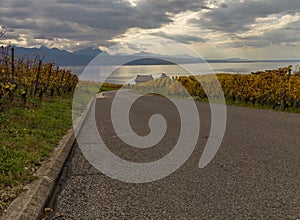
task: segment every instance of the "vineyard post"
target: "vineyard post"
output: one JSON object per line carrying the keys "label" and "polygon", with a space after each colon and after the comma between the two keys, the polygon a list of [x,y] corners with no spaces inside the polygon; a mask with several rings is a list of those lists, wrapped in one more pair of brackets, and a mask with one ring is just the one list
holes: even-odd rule
{"label": "vineyard post", "polygon": [[53,64],[51,63],[50,63],[48,75],[47,79],[47,83],[46,86],[45,91],[47,91],[49,85],[51,73],[52,73],[52,68]]}
{"label": "vineyard post", "polygon": [[26,75],[30,74],[29,73],[29,64],[30,66],[29,58],[27,58],[26,69]]}
{"label": "vineyard post", "polygon": [[[25,93],[23,95],[23,105],[25,108],[27,97],[28,91],[28,87],[29,87],[26,83],[24,84],[25,88]],[[26,77],[30,76],[29,75],[30,63],[28,56],[26,59]]]}
{"label": "vineyard post", "polygon": [[61,96],[61,91],[60,91],[63,83],[64,77],[64,72],[62,72],[62,76],[60,81],[59,90],[59,96]]}
{"label": "vineyard post", "polygon": [[286,84],[284,88],[283,95],[280,108],[282,109],[280,110],[285,110],[286,106],[286,93],[287,87],[289,83],[291,75],[291,74],[292,69],[290,65],[288,68],[288,75]]}
{"label": "vineyard post", "polygon": [[[66,82],[68,82],[71,76],[71,73],[69,73],[67,77]],[[66,85],[64,90],[66,91],[64,91],[66,95],[67,92],[66,89]]]}
{"label": "vineyard post", "polygon": [[57,66],[56,73],[56,78],[58,76],[59,70],[59,66]]}
{"label": "vineyard post", "polygon": [[12,75],[10,76],[12,76],[11,81],[13,85],[14,83],[14,79],[15,65],[14,66],[15,60],[15,52],[14,54],[15,50],[13,46],[11,49],[11,57],[12,61],[11,66]]}
{"label": "vineyard post", "polygon": [[62,85],[64,78],[64,73],[62,73],[61,82],[60,80],[61,85]]}
{"label": "vineyard post", "polygon": [[54,80],[55,82],[56,83],[52,83],[52,88],[49,90],[51,90],[50,95],[52,97],[54,95],[55,89],[56,88],[58,87],[56,81],[56,80],[58,76],[59,70],[59,66],[57,66]]}
{"label": "vineyard post", "polygon": [[6,75],[9,76],[9,62],[10,58],[9,53],[9,47],[6,47],[4,51],[5,63]]}
{"label": "vineyard post", "polygon": [[34,97],[36,94],[38,89],[39,79],[40,72],[41,70],[42,62],[43,61],[39,60],[38,69],[36,77],[35,84]]}
{"label": "vineyard post", "polygon": [[[15,75],[15,59],[14,48],[12,45],[11,52],[11,80],[10,80],[13,85],[15,84],[14,73]],[[12,87],[11,90],[10,94],[10,98],[13,99],[14,95],[14,89],[16,88]]]}

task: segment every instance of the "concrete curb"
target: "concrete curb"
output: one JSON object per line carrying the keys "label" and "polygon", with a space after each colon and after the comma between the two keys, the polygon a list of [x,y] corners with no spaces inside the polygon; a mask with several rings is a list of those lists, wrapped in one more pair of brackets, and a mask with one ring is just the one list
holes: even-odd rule
{"label": "concrete curb", "polygon": [[70,129],[60,142],[58,146],[54,151],[51,156],[51,158],[44,162],[38,171],[36,175],[39,178],[23,188],[27,191],[23,191],[10,205],[1,219],[14,220],[36,219],[40,219],[42,215],[44,210],[43,210],[48,200],[52,195],[66,160],[73,147],[75,141],[75,137],[72,129]]}
{"label": "concrete curb", "polygon": [[59,144],[54,150],[50,158],[43,162],[42,166],[39,169],[35,175],[39,178],[23,188],[27,191],[23,191],[10,205],[6,210],[4,214],[0,218],[2,220],[26,220],[41,219],[44,213],[44,209],[48,201],[52,197],[62,172],[64,166],[72,150],[76,140],[75,136],[79,133],[81,127],[86,118],[86,117],[92,106],[97,98],[104,98],[103,94],[99,94],[99,95],[91,100],[83,113],[79,118],[75,120],[73,126],[62,139]]}

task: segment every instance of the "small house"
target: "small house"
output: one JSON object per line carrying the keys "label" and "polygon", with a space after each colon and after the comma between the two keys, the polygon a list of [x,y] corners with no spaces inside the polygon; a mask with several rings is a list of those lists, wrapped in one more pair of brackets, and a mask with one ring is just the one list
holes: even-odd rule
{"label": "small house", "polygon": [[168,74],[162,73],[161,73],[159,77],[161,79],[166,78],[170,78],[166,75]]}
{"label": "small house", "polygon": [[154,80],[153,76],[151,75],[137,75],[135,80],[134,80],[136,84],[138,84],[153,80]]}

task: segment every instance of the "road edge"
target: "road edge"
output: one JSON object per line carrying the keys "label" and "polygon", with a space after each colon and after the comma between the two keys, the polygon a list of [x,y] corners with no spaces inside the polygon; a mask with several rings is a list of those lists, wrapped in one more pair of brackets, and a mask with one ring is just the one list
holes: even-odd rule
{"label": "road edge", "polygon": [[68,158],[71,153],[76,141],[76,136],[79,132],[84,121],[92,106],[97,98],[104,98],[103,93],[99,93],[96,97],[92,98],[84,111],[81,116],[76,119],[73,123],[73,128],[69,129],[66,134],[61,140],[58,145],[54,150],[49,158],[44,161],[41,166],[38,170],[35,175],[37,179],[25,186],[24,189],[25,191],[20,193],[16,199],[11,203],[0,218],[2,220],[26,220],[41,219],[44,214],[44,209],[50,199],[53,195],[63,170],[63,168]]}

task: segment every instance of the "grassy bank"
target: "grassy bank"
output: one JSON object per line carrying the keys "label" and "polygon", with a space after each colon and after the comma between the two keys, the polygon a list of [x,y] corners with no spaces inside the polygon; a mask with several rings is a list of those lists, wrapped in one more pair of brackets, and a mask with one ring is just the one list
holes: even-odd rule
{"label": "grassy bank", "polygon": [[[16,100],[10,103],[6,102],[5,108],[0,111],[0,214],[9,203],[22,191],[23,187],[35,178],[34,174],[40,166],[43,160],[47,158],[58,144],[61,139],[72,125],[72,111],[73,95],[49,98],[44,100],[36,99],[32,99],[28,100],[25,109],[20,100]],[[77,92],[80,92],[79,101],[73,107],[73,111],[78,112],[74,116],[79,116],[86,106],[91,96],[98,92],[119,89],[121,85],[105,84],[99,89],[100,83],[81,82],[81,86]]]}
{"label": "grassy bank", "polygon": [[34,179],[34,173],[40,166],[42,161],[50,155],[52,151],[58,144],[62,137],[71,126],[72,122],[72,97],[66,97],[62,98],[54,98],[42,101],[36,100],[30,100],[25,108],[13,107],[0,113],[0,211],[21,191],[23,186]]}

